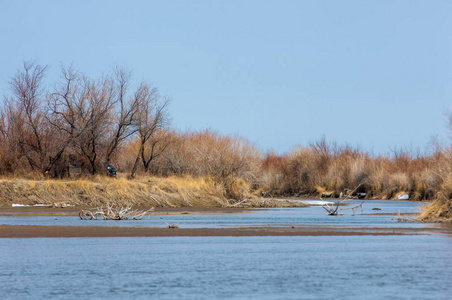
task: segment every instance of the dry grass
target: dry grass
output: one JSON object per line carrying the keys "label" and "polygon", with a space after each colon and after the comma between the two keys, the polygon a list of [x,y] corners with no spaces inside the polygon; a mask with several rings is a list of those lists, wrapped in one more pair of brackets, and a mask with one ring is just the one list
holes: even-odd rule
{"label": "dry grass", "polygon": [[424,222],[439,222],[452,223],[452,164],[450,164],[452,161],[452,156],[450,156],[449,164],[443,165],[443,168],[439,171],[443,172],[443,173],[440,191],[437,194],[437,198],[429,205],[424,209],[420,215],[417,220]]}
{"label": "dry grass", "polygon": [[359,186],[357,193],[365,194],[366,199],[396,199],[400,195],[408,193],[410,200],[436,200],[433,204],[426,209],[422,215],[421,220],[439,220],[443,221],[452,219],[452,149],[439,149],[431,155],[412,154],[404,151],[395,151],[392,155],[382,156],[372,156],[355,148],[327,143],[323,140],[305,147],[298,147],[288,154],[281,156],[270,153],[263,159],[260,176],[260,191],[266,196],[290,196],[319,197],[326,194],[336,198],[346,190]]}
{"label": "dry grass", "polygon": [[[11,206],[13,203],[31,205],[37,204],[56,205],[66,204],[87,207],[96,207],[108,204],[113,204],[117,206],[123,206],[130,205],[142,207],[270,207],[277,206],[277,203],[260,199],[250,192],[249,187],[244,180],[238,180],[232,184],[231,189],[240,194],[241,200],[229,199],[224,196],[224,187],[213,180],[203,177],[170,177],[166,178],[149,176],[145,176],[134,179],[129,179],[125,176],[121,176],[117,179],[101,176],[96,176],[91,178],[84,178],[76,180],[30,179],[4,178],[0,180],[0,188],[2,192],[0,199],[0,206]],[[282,203],[278,206],[287,205],[287,203]]]}
{"label": "dry grass", "polygon": [[[233,199],[240,201],[250,197],[250,189],[256,186],[256,181],[261,159],[259,151],[246,140],[235,136],[223,136],[213,131],[205,130],[207,131],[183,133],[171,132],[171,146],[164,153],[153,160],[149,168],[149,173],[155,176],[162,177],[175,177],[206,178],[209,184],[215,187],[215,192],[221,192],[221,196],[228,199]],[[128,172],[127,163],[132,160],[130,153],[134,153],[130,149],[137,148],[133,141],[124,151],[119,160],[126,166],[120,169]],[[140,174],[144,175],[144,170],[142,169]]]}
{"label": "dry grass", "polygon": [[416,220],[422,222],[435,222],[452,223],[452,200],[443,198],[445,199],[438,199],[434,201],[429,205],[425,207],[419,216]]}

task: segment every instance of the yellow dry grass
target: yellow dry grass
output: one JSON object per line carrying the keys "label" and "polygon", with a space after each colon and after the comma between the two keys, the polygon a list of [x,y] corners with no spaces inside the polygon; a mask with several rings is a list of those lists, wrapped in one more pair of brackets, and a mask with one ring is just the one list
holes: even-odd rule
{"label": "yellow dry grass", "polygon": [[452,199],[437,199],[431,203],[431,204],[424,208],[419,216],[416,220],[423,222],[435,222],[452,223]]}
{"label": "yellow dry grass", "polygon": [[244,206],[262,206],[258,198],[251,193],[249,185],[243,180],[237,180],[228,187],[230,193],[236,196],[236,200],[225,197],[225,187],[206,177],[195,177],[189,176],[164,178],[160,177],[146,176],[130,179],[125,176],[120,176],[116,179],[103,176],[96,176],[88,178],[82,178],[74,180],[5,178],[0,179],[0,206],[10,206],[14,204],[21,204],[32,205],[36,204],[57,205],[65,204],[92,207],[108,204],[125,205],[129,204],[134,206],[151,207],[224,207],[235,205],[240,201]]}
{"label": "yellow dry grass", "polygon": [[437,194],[437,199],[432,202],[431,204],[424,208],[417,220],[424,222],[437,222],[452,223],[452,174],[449,173],[448,175],[444,175],[441,187],[441,191]]}

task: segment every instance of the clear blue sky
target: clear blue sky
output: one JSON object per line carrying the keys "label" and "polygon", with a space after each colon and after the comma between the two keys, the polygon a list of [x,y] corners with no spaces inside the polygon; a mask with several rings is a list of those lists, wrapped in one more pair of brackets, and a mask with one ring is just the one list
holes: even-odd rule
{"label": "clear blue sky", "polygon": [[384,153],[395,147],[424,148],[432,136],[447,139],[445,112],[452,109],[452,1],[360,1],[249,1],[245,0],[227,1],[16,1],[0,0],[0,94],[8,94],[8,80],[25,61],[34,60],[49,66],[48,82],[56,81],[60,64],[72,64],[89,75],[98,76],[116,63],[133,70],[135,80],[147,80],[173,99],[170,108],[174,128],[182,130],[212,129],[224,134],[237,134],[248,139],[263,150],[271,148],[280,153],[289,152],[295,145],[305,145],[325,136],[327,140],[358,145],[365,150]]}

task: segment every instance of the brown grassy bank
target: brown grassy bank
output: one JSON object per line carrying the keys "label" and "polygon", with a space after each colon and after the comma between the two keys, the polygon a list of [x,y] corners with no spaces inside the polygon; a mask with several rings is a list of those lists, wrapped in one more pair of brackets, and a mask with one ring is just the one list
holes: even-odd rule
{"label": "brown grassy bank", "polygon": [[[334,198],[347,191],[356,189],[356,193],[367,199],[397,199],[399,195],[406,194],[413,201],[436,200],[424,213],[419,220],[448,222],[452,221],[452,148],[437,148],[435,152],[419,154],[400,150],[386,155],[375,155],[353,147],[339,145],[322,140],[306,146],[301,146],[286,154],[279,155],[269,152],[264,154],[245,139],[235,136],[224,136],[208,130],[199,132],[167,132],[153,142],[151,150],[144,153],[153,157],[146,169],[143,164],[137,170],[138,178],[127,179],[131,173],[140,144],[134,139],[123,145],[111,161],[118,169],[121,175],[117,180],[99,175],[91,176],[82,158],[75,159],[65,166],[70,169],[63,173],[49,173],[41,176],[24,163],[24,157],[15,162],[6,163],[8,156],[1,156],[0,172],[6,176],[0,183],[0,205],[10,205],[14,202],[27,204],[40,203],[59,203],[63,202],[88,206],[97,206],[107,203],[162,207],[271,207],[295,204],[266,201],[259,197],[299,197],[310,198],[329,197]],[[60,179],[50,179],[57,174],[63,175]],[[157,145],[165,145],[160,150]],[[4,166],[11,166],[12,171]]]}
{"label": "brown grassy bank", "polygon": [[21,204],[30,205],[41,204],[61,206],[66,204],[90,207],[102,206],[108,203],[118,205],[129,205],[144,207],[259,207],[296,206],[296,203],[288,202],[278,202],[262,199],[250,193],[248,186],[242,182],[238,180],[230,187],[239,198],[233,199],[225,197],[224,187],[213,181],[202,177],[170,177],[166,178],[149,176],[132,179],[128,179],[124,176],[117,179],[101,176],[74,180],[4,178],[0,180],[0,206],[9,207],[13,204]]}
{"label": "brown grassy bank", "polygon": [[424,209],[420,215],[416,220],[422,222],[435,222],[448,223],[452,223],[452,200],[444,198],[445,199],[438,199],[434,201]]}

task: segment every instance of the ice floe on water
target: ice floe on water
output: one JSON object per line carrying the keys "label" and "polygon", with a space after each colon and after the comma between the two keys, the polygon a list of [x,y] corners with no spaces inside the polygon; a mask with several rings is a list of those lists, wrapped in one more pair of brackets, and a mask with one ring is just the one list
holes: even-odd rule
{"label": "ice floe on water", "polygon": [[308,200],[290,199],[284,199],[280,198],[275,200],[287,201],[300,202],[301,202],[307,205],[312,206],[316,206],[331,205],[335,203],[333,202],[322,200]]}

